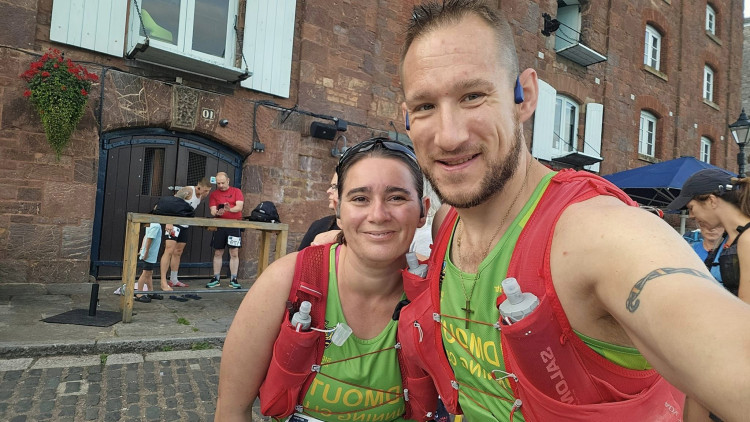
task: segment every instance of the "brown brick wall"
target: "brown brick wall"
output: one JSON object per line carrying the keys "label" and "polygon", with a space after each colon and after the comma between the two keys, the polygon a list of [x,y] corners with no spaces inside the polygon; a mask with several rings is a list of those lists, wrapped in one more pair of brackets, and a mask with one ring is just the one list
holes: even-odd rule
{"label": "brown brick wall", "polygon": [[[49,27],[53,0],[0,1],[0,64],[0,282],[71,282],[87,280],[95,211],[96,186],[99,167],[100,132],[142,127],[174,128],[172,101],[176,87],[174,74],[109,56],[49,42]],[[638,117],[642,107],[661,116],[657,151],[659,160],[697,154],[701,135],[714,139],[716,165],[733,169],[736,151],[726,127],[738,117],[740,99],[742,11],[738,1],[723,0],[712,3],[719,15],[716,41],[703,32],[704,5],[677,0],[613,1],[611,10],[594,1],[582,1],[584,43],[608,57],[607,61],[584,68],[554,53],[554,37],[541,36],[542,13],[557,14],[555,0],[497,1],[514,25],[521,68],[532,67],[555,88],[584,104],[595,102],[604,104],[603,152],[602,175],[646,164],[637,155]],[[397,70],[402,27],[416,0],[354,1],[307,0],[297,2],[290,99],[278,98],[240,88],[233,91],[185,75],[184,85],[196,89],[199,105],[214,109],[219,117],[212,121],[197,119],[194,133],[226,145],[244,156],[242,188],[246,196],[246,213],[263,199],[277,203],[282,220],[290,226],[289,249],[293,251],[310,222],[328,213],[325,190],[337,160],[329,154],[334,142],[309,137],[310,116],[259,106],[253,123],[254,101],[270,100],[283,107],[342,118],[351,123],[345,135],[350,143],[404,126],[398,109],[401,98]],[[68,147],[58,162],[46,142],[37,114],[23,96],[24,85],[18,77],[41,52],[52,46],[65,50],[68,57],[86,64],[89,70],[105,77],[92,90],[91,102]],[[666,78],[645,71],[642,65],[644,26],[649,21],[665,33],[662,71]],[[701,87],[705,61],[716,69],[715,109],[701,101]],[[242,252],[242,276],[252,278],[255,266],[254,236]],[[266,151],[251,153],[253,128]],[[533,122],[524,127],[528,145],[532,143]],[[217,125],[222,117],[231,121],[227,128]],[[583,148],[583,130],[579,130],[579,148]],[[580,129],[586,120],[581,112]]]}

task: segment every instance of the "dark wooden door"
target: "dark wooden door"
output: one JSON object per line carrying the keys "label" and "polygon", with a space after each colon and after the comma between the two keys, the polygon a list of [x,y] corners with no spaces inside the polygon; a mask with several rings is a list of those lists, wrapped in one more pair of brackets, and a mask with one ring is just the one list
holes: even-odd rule
{"label": "dark wooden door", "polygon": [[[237,155],[194,136],[188,137],[169,134],[113,136],[104,138],[100,163],[99,182],[99,191],[97,195],[97,212],[94,228],[92,247],[92,274],[98,278],[117,278],[121,277],[126,216],[128,212],[149,213],[161,196],[173,195],[183,186],[195,185],[202,177],[209,179],[219,171],[227,172],[231,178],[238,175],[240,159]],[[191,227],[190,237],[183,253],[180,268],[180,276],[210,276],[212,272],[212,252],[210,244],[212,234],[201,227]],[[210,216],[207,197],[196,209],[196,216]],[[164,247],[162,242],[159,259]],[[155,270],[154,275],[158,277],[159,271]],[[142,226],[141,235],[146,230]]]}

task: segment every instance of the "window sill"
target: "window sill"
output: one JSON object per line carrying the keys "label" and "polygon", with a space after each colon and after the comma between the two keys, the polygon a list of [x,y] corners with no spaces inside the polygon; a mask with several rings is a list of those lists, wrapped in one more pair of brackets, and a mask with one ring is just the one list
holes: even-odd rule
{"label": "window sill", "polygon": [[718,111],[720,111],[720,109],[719,105],[713,102],[706,99],[703,99],[703,103],[708,106]]}
{"label": "window sill", "polygon": [[708,31],[705,31],[706,35],[715,43],[720,46],[724,45],[723,44],[721,40],[714,34]]}
{"label": "window sill", "polygon": [[638,155],[638,159],[642,161],[646,161],[646,162],[654,164],[660,162],[656,157],[654,157],[639,153]]}
{"label": "window sill", "polygon": [[646,72],[651,74],[665,81],[668,81],[668,76],[664,73],[650,66],[644,64],[642,69]]}
{"label": "window sill", "polygon": [[142,41],[136,45],[129,51],[128,58],[163,67],[210,78],[223,81],[236,82],[246,79],[252,74],[246,70],[221,64],[217,62],[208,61],[203,58],[161,47],[161,43],[155,42],[145,42],[143,38]]}

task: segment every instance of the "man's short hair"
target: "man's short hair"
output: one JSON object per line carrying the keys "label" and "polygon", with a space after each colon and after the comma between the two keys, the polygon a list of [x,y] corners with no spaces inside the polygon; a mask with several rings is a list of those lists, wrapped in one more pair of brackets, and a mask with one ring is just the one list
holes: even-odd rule
{"label": "man's short hair", "polygon": [[399,73],[403,82],[403,62],[406,55],[413,42],[422,36],[442,27],[459,23],[463,18],[474,15],[486,22],[494,32],[497,45],[497,52],[500,62],[506,67],[510,83],[514,83],[519,70],[517,55],[512,30],[506,18],[497,7],[484,0],[449,0],[439,1],[430,0],[414,7],[406,29],[405,41],[402,47]]}
{"label": "man's short hair", "polygon": [[198,185],[206,188],[210,188],[211,186],[211,185],[208,179],[204,177],[198,181],[196,185]]}

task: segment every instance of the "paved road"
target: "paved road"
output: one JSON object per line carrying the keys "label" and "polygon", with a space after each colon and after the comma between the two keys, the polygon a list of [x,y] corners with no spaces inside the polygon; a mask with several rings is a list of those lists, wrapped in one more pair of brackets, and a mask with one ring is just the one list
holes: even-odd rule
{"label": "paved road", "polygon": [[[107,356],[93,355],[72,357],[62,356],[0,360],[0,420],[13,422],[36,421],[212,421],[215,414],[221,350],[207,350],[115,354]],[[255,410],[253,420],[271,421],[267,418],[260,418]]]}

